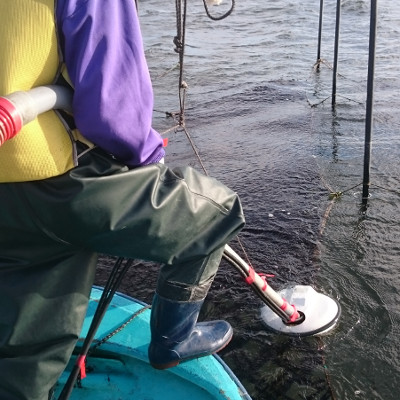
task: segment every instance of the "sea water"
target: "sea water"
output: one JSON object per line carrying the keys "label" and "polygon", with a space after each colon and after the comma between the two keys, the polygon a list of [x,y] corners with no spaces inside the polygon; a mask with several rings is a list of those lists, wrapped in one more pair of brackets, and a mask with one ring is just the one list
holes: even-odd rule
{"label": "sea water", "polygon": [[[301,338],[278,335],[267,329],[260,317],[261,302],[230,265],[223,262],[205,304],[201,318],[225,318],[234,326],[234,340],[221,354],[254,399],[372,399],[398,400],[400,382],[400,303],[399,126],[400,3],[387,0],[379,1],[375,72],[373,139],[370,175],[371,185],[367,211],[361,207],[364,158],[365,114],[369,46],[370,2],[362,0],[341,0],[341,12],[336,105],[332,108],[332,76],[337,1],[324,1],[321,52],[321,61],[316,68],[320,6],[320,0],[286,1],[236,1],[234,12],[226,19],[214,21],[207,17],[201,0],[190,0],[187,11],[183,78],[187,86],[184,102],[186,128],[207,172],[240,193],[247,221],[246,227],[232,246],[260,272],[274,275],[268,283],[277,290],[295,284],[309,285],[339,301],[342,311],[338,326],[328,336]],[[171,115],[179,111],[179,61],[173,42],[177,29],[174,1],[146,0],[138,4],[147,58],[154,87],[155,102],[154,127],[163,133],[176,124]],[[125,292],[149,302],[154,291],[157,267],[149,263],[136,267],[124,284]],[[169,139],[166,162],[172,165],[189,165],[202,169],[185,132],[171,130],[166,135]],[[208,8],[217,17],[230,9],[231,1],[223,0]]]}

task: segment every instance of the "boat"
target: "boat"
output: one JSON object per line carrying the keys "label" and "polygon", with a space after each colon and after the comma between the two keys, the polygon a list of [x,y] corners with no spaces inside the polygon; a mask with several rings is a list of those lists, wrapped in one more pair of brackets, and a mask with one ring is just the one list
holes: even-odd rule
{"label": "boat", "polygon": [[[251,398],[236,376],[218,355],[212,355],[184,362],[175,367],[165,370],[155,370],[149,363],[147,351],[150,340],[150,306],[129,296],[116,292],[113,297],[96,332],[86,359],[85,373],[86,377],[78,380],[70,395],[71,400],[170,400],[190,400],[251,400]],[[74,367],[81,352],[84,340],[89,331],[97,307],[103,293],[103,287],[93,286],[83,327],[73,355],[67,367],[57,383],[53,398],[58,398]]]}

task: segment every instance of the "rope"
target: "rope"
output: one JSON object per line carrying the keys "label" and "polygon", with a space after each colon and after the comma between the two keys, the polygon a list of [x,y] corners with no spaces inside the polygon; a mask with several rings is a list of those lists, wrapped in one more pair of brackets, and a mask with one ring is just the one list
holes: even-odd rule
{"label": "rope", "polygon": [[185,42],[186,25],[187,5],[187,0],[176,0],[176,18],[177,34],[174,38],[175,50],[179,55],[179,84],[178,89],[180,108],[179,121],[179,125],[184,126],[184,114],[186,93],[187,85],[183,78],[183,70]]}
{"label": "rope", "polygon": [[217,17],[212,15],[211,14],[208,7],[207,0],[203,0],[204,7],[207,15],[209,18],[215,21],[218,21],[224,19],[230,15],[231,15],[234,9],[235,5],[235,0],[231,0],[231,7],[227,12],[222,15]]}
{"label": "rope", "polygon": [[58,400],[68,400],[71,394],[77,379],[83,378],[85,360],[92,342],[99,326],[114,295],[117,288],[121,282],[128,268],[132,265],[133,261],[132,259],[127,259],[123,266],[124,258],[118,258],[115,264],[108,280],[105,286],[94,316],[86,337],[82,346],[80,353],[67,381],[63,388]]}
{"label": "rope", "polygon": [[117,328],[106,336],[98,341],[92,346],[88,352],[88,356],[89,355],[99,347],[114,336],[121,331],[131,322],[138,316],[145,311],[151,308],[151,305],[147,305],[138,310]]}
{"label": "rope", "polygon": [[[178,125],[165,131],[167,132],[179,128],[183,130],[203,171],[205,175],[209,175],[193,140],[185,125],[185,103],[187,84],[183,79],[184,61],[185,36],[186,26],[187,0],[176,0],[176,18],[177,34],[174,38],[175,50],[179,55],[179,66],[180,70],[179,75],[179,92],[180,111]],[[210,14],[206,0],[203,0],[203,2],[207,16],[213,20],[221,20],[229,16],[233,12],[235,5],[235,0],[231,0],[231,8],[226,13],[219,17],[215,17]],[[236,239],[243,253],[247,263],[251,265],[249,257],[238,235]]]}

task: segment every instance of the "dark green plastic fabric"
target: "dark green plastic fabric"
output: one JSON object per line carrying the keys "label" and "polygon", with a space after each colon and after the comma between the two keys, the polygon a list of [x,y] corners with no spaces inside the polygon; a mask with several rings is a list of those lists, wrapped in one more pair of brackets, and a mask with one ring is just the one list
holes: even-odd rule
{"label": "dark green plastic fabric", "polygon": [[189,168],[179,168],[172,170],[161,163],[130,170],[98,150],[93,150],[80,158],[80,166],[62,176],[42,181],[0,185],[0,399],[47,400],[47,394],[64,368],[79,334],[93,280],[98,253],[153,261],[162,263],[156,292],[167,298],[184,301],[196,301],[205,297],[220,262],[224,245],[240,230],[244,223],[241,205],[235,193],[220,183]]}

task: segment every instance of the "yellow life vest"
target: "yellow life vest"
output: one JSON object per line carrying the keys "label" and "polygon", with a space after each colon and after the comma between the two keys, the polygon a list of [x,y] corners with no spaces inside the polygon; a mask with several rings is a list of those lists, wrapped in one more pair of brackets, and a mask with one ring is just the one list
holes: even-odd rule
{"label": "yellow life vest", "polygon": [[[38,86],[54,83],[61,72],[62,62],[60,58],[57,38],[55,16],[55,0],[0,0],[0,97],[21,90],[28,90]],[[22,128],[21,132],[0,146],[0,182],[17,182],[38,180],[60,175],[77,165],[75,142],[78,132],[72,132],[56,112],[52,110],[42,114]]]}

